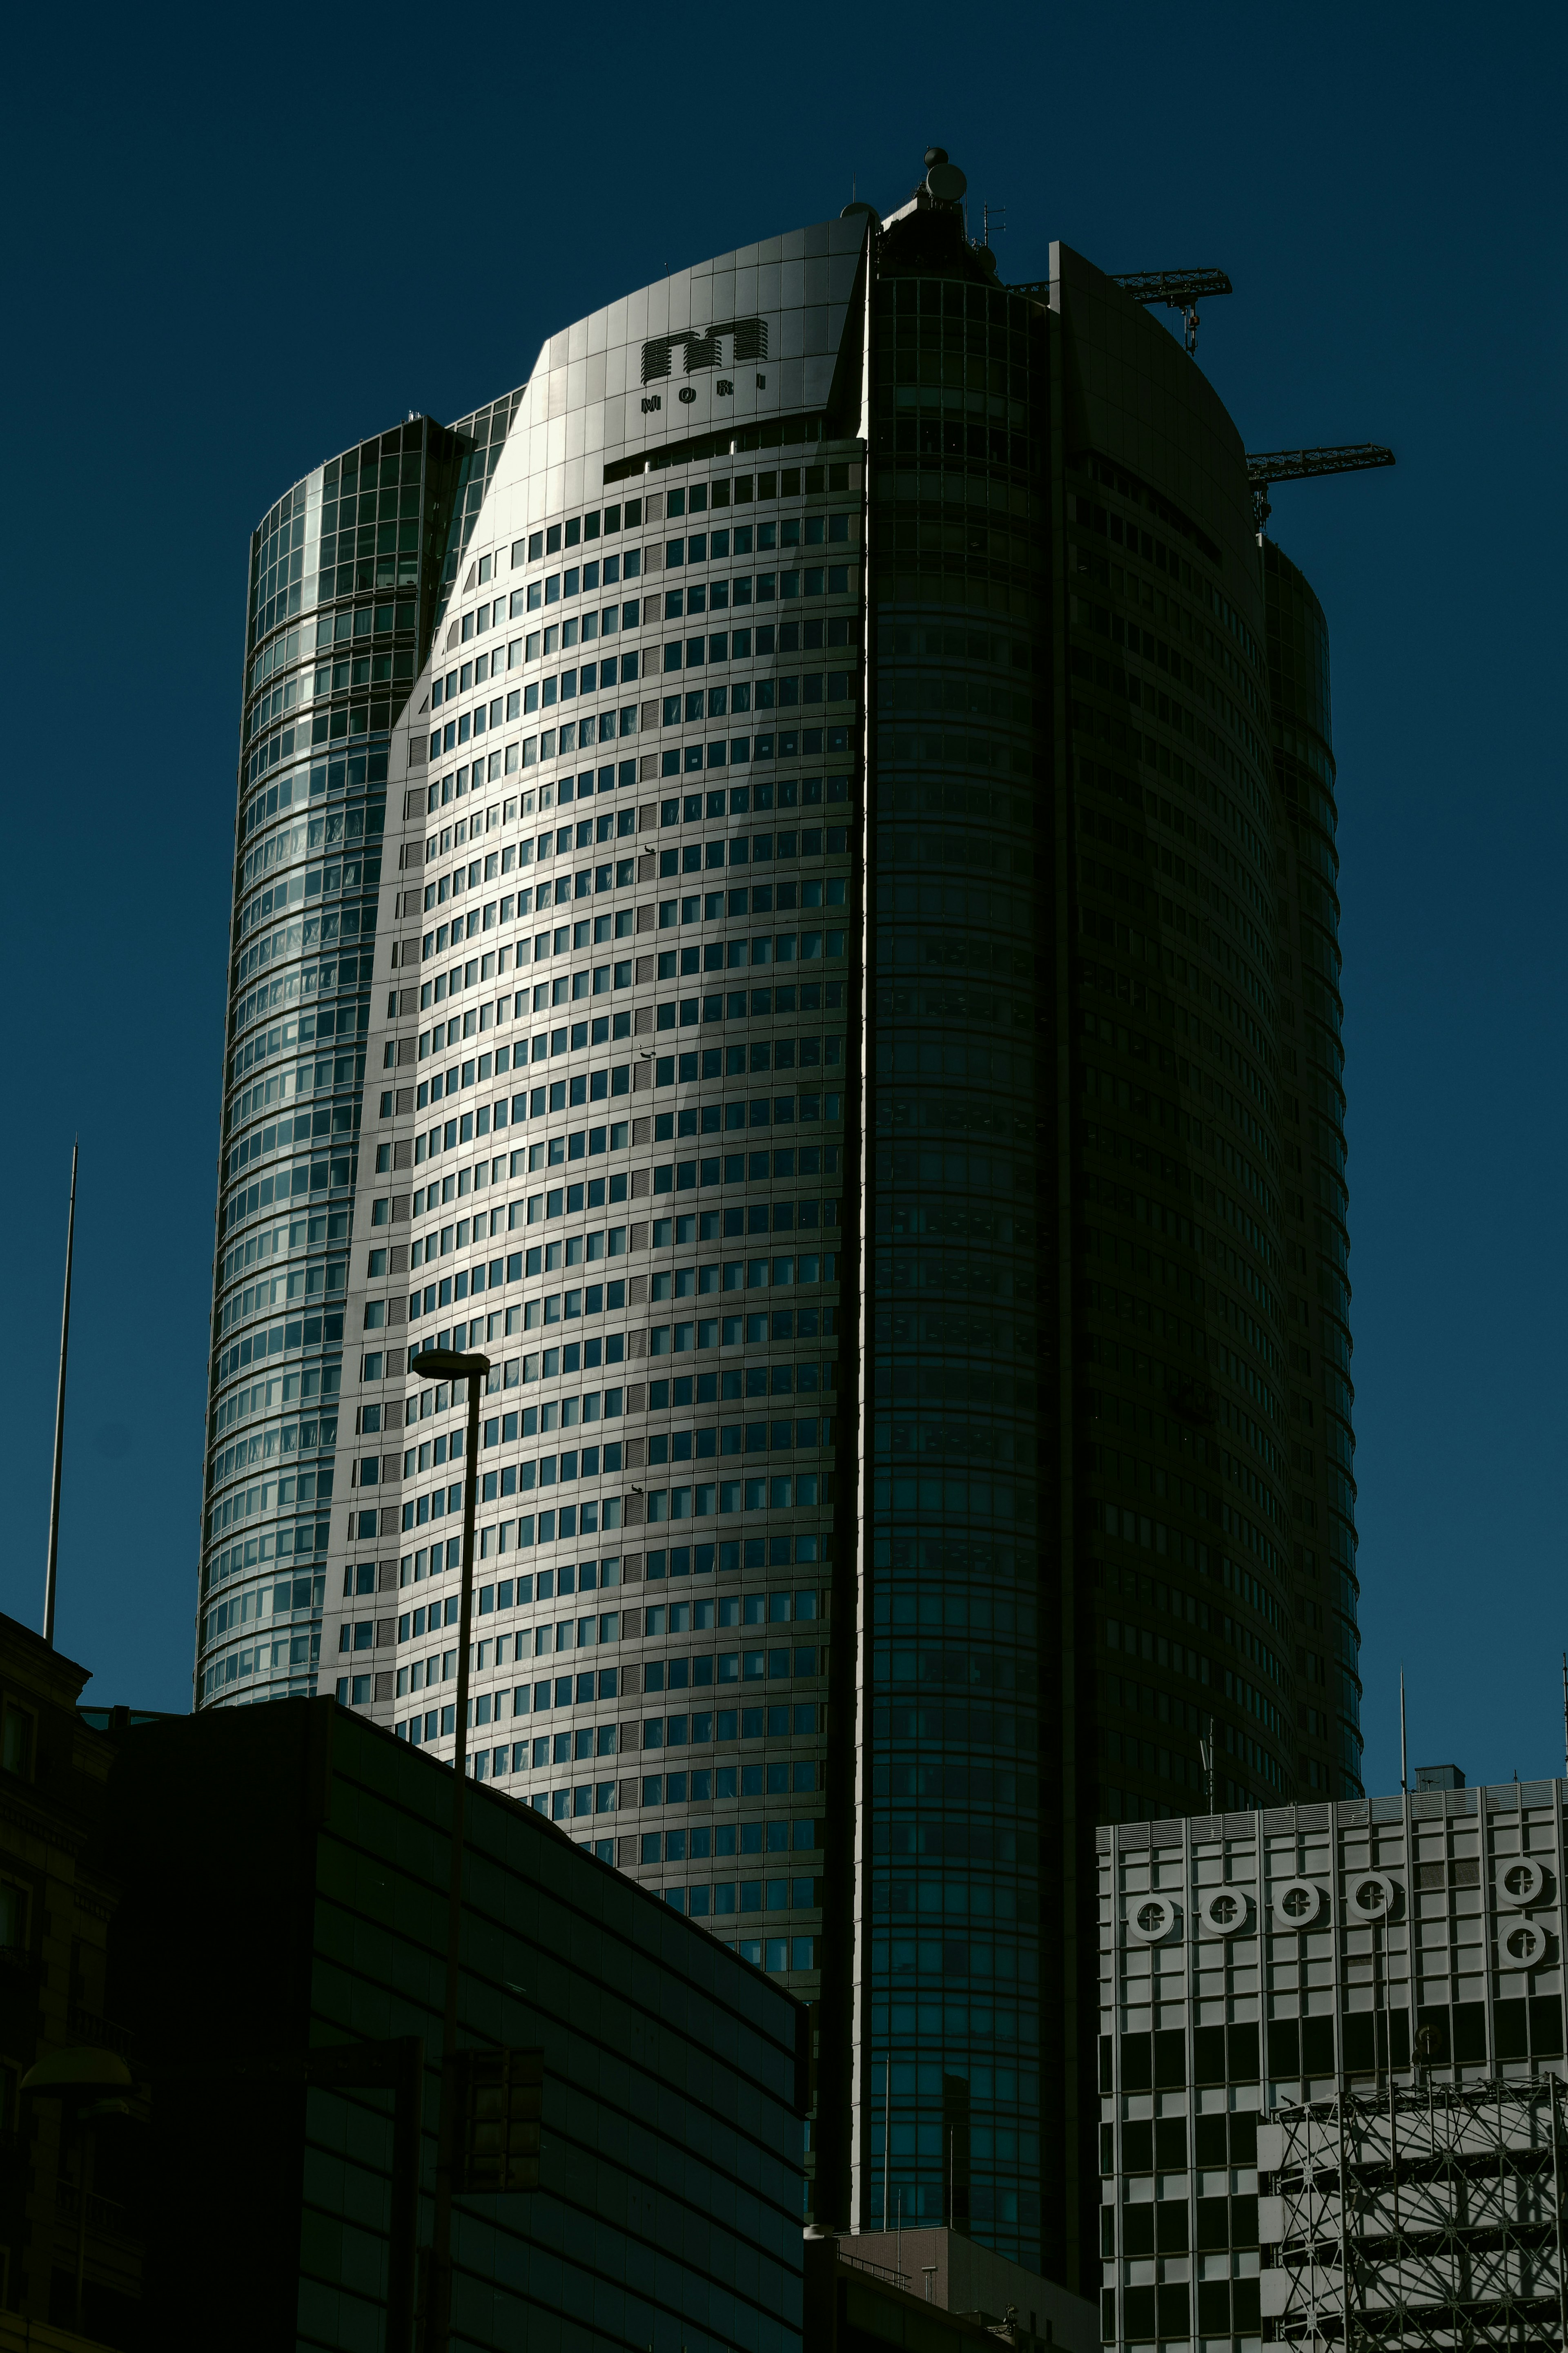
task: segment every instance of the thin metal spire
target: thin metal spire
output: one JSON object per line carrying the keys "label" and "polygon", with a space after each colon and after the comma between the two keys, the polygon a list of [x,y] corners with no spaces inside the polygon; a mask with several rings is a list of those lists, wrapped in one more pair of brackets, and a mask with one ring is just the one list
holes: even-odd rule
{"label": "thin metal spire", "polygon": [[1563,1652],[1563,1715],[1565,1776],[1568,1776],[1568,1651]]}
{"label": "thin metal spire", "polygon": [[1399,1680],[1400,1698],[1401,1782],[1402,1793],[1408,1794],[1408,1778],[1405,1678],[1401,1665]]}
{"label": "thin metal spire", "polygon": [[68,1240],[58,1371],[43,1634],[47,1643],[53,1647],[56,1612],[58,1548],[62,1468],[68,1356],[74,1245],[74,1217],[79,1139],[75,1139],[73,1145],[68,1229]]}

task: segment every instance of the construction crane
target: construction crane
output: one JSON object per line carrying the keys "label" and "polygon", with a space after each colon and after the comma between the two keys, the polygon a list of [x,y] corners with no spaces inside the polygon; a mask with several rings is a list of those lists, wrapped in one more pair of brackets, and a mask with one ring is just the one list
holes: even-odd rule
{"label": "construction crane", "polygon": [[1112,282],[1144,305],[1163,304],[1182,311],[1184,322],[1184,346],[1189,356],[1194,356],[1199,320],[1198,304],[1201,300],[1228,294],[1234,290],[1227,275],[1220,269],[1160,270],[1131,273],[1108,273]]}
{"label": "construction crane", "polygon": [[1392,466],[1396,462],[1394,452],[1383,445],[1363,444],[1250,454],[1246,460],[1253,495],[1257,526],[1260,541],[1272,507],[1268,496],[1268,483]]}

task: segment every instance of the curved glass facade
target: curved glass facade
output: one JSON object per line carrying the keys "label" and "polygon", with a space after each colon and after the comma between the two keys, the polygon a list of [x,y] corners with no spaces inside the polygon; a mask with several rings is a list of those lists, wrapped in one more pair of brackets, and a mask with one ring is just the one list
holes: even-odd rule
{"label": "curved glass facade", "polygon": [[428,1342],[484,1349],[473,1767],[787,1982],[814,2008],[813,2212],[859,2227],[948,2221],[1061,2280],[1096,2282],[1094,1822],[1257,1809],[1358,1787],[1354,1548],[1327,644],[1311,591],[1254,533],[1242,443],[1211,388],[1169,334],[1088,263],[1057,247],[1048,285],[1005,289],[952,208],[921,197],[880,227],[860,212],[679,271],[552,336],[521,390],[447,429],[415,419],[280,501],[253,552],[199,1686],[207,1704],[321,1687],[442,1758],[453,1739],[464,1402],[407,1372]]}
{"label": "curved glass facade", "polygon": [[428,641],[462,442],[419,418],[359,445],[293,486],[256,530],[251,545],[223,1109],[196,1676],[197,1704],[313,1692],[321,1642],[342,1396],[345,1314],[381,884],[390,728],[407,699]]}

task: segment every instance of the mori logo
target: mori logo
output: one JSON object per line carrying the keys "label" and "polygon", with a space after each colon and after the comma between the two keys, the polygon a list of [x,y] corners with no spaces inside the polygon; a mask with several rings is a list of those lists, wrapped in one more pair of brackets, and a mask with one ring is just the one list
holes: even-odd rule
{"label": "mori logo", "polygon": [[729,363],[737,369],[742,363],[764,360],[768,357],[768,330],[765,319],[753,317],[715,325],[702,332],[689,330],[643,342],[641,359],[641,382],[646,385],[672,375],[674,352],[679,345],[682,353],[682,374],[689,376],[701,370],[721,368],[725,363],[724,343],[729,340]]}

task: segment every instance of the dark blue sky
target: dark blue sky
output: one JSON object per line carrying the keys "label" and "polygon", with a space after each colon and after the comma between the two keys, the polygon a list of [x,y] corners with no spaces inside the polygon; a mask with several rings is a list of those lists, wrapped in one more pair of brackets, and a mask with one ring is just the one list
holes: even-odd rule
{"label": "dark blue sky", "polygon": [[905,196],[933,139],[1005,213],[1002,275],[1042,276],[1054,236],[1110,269],[1218,263],[1237,290],[1205,315],[1200,357],[1253,448],[1379,438],[1397,448],[1397,471],[1280,491],[1271,528],[1319,589],[1332,631],[1341,807],[1369,1786],[1397,1785],[1397,1664],[1409,1673],[1413,1758],[1458,1760],[1474,1779],[1562,1769],[1564,1341],[1563,594],[1561,10],[1152,8],[879,12],[854,24],[791,15],[471,14],[195,15],[27,19],[12,39],[7,156],[9,826],[5,936],[11,1147],[0,1161],[15,1314],[0,1374],[7,1520],[0,1607],[31,1623],[40,1609],[69,1138],[84,1144],[58,1624],[61,1646],[99,1670],[95,1696],[168,1708],[189,1704],[236,745],[247,533],[272,499],[317,461],[415,407],[449,417],[523,380],[547,332],[670,267],[837,211],[852,187],[885,209]]}

